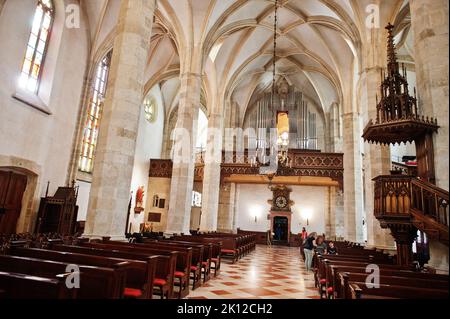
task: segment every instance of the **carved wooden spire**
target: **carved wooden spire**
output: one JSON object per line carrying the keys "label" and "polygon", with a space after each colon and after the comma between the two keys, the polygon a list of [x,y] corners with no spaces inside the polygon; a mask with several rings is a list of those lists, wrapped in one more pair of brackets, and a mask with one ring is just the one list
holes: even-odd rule
{"label": "carved wooden spire", "polygon": [[371,120],[364,130],[364,139],[370,142],[386,144],[392,144],[413,141],[427,132],[434,132],[438,130],[437,120],[419,115],[416,96],[412,97],[409,93],[406,68],[403,65],[401,69],[397,57],[394,39],[394,26],[389,23],[386,27],[388,32],[387,49],[387,57],[388,59],[387,72],[381,71],[380,101],[378,95],[376,99],[377,107],[377,117],[375,121]]}

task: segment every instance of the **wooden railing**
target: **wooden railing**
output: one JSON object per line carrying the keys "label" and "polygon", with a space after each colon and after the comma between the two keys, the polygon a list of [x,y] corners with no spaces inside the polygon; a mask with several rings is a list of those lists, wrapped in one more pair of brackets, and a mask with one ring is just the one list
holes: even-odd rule
{"label": "wooden railing", "polygon": [[440,224],[449,227],[449,211],[448,209],[449,193],[429,183],[416,179],[411,179],[411,193],[412,195],[411,208],[422,213],[422,214],[431,218],[438,222]]}
{"label": "wooden railing", "polygon": [[429,183],[412,176],[400,175],[391,175],[387,176],[380,176],[374,179],[375,183],[375,196],[374,211],[375,217],[381,221],[391,221],[400,218],[410,218],[411,222],[418,228],[428,234],[430,233],[437,234],[438,238],[444,241],[448,241],[449,212],[448,208],[449,194],[448,192]]}
{"label": "wooden railing", "polygon": [[[292,162],[292,167],[289,171],[289,175],[294,176],[303,176],[328,177],[338,182],[342,188],[343,182],[343,154],[339,153],[327,153],[299,150],[289,150],[289,156]],[[254,163],[247,151],[241,154],[233,153],[227,153],[223,152],[222,156],[221,173],[222,177],[230,176],[234,174],[245,175],[259,175],[259,169]],[[152,159],[150,162],[150,168],[149,177],[157,177],[169,178],[172,176],[173,164],[170,159]],[[198,153],[196,156],[196,161],[194,173],[194,177],[197,182],[203,180],[204,162],[204,153]]]}

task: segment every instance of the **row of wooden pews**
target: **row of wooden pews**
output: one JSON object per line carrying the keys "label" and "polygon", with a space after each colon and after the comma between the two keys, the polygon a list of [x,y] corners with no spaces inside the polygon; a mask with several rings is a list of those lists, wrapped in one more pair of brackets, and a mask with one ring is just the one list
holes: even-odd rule
{"label": "row of wooden pews", "polygon": [[[195,236],[176,236],[170,239],[161,239],[142,238],[134,243],[115,241],[107,239],[90,241],[85,238],[50,238],[35,240],[28,238],[22,240],[15,238],[6,245],[2,244],[2,253],[0,257],[0,298],[33,298],[66,299],[70,298],[93,299],[116,299],[129,298],[150,299],[156,296],[163,298],[184,298],[188,296],[190,289],[195,289],[219,274],[224,243],[233,242],[239,258],[251,250],[251,238],[224,234],[204,234]],[[80,289],[69,289],[66,283],[74,274],[72,269],[75,265],[80,279]]]}
{"label": "row of wooden pews", "polygon": [[[338,299],[439,299],[448,297],[448,276],[430,273],[421,271],[415,264],[405,267],[396,264],[395,258],[375,249],[365,249],[361,246],[347,242],[337,242],[339,255],[323,255],[315,254],[313,261],[315,281],[321,298]],[[374,270],[379,271],[379,275],[376,279],[369,275],[374,274]],[[377,287],[372,286],[378,283]]]}

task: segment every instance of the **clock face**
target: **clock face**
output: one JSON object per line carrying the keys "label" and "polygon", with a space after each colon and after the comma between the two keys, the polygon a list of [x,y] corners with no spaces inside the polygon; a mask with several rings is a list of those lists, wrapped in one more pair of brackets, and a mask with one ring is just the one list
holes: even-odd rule
{"label": "clock face", "polygon": [[280,196],[275,199],[275,203],[278,208],[286,208],[286,207],[288,203],[287,198],[283,196]]}

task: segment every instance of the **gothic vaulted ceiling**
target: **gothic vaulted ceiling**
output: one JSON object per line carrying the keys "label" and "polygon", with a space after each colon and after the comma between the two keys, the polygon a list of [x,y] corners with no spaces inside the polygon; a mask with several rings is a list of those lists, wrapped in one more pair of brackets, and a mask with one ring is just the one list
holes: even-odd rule
{"label": "gothic vaulted ceiling", "polygon": [[[274,1],[264,0],[158,0],[152,37],[149,41],[150,51],[146,73],[147,80],[146,91],[158,84],[161,88],[167,114],[178,105],[179,72],[201,72],[203,76],[203,95],[205,106],[209,109],[211,105],[222,104],[228,101],[239,109],[233,110],[243,114],[257,94],[269,89],[272,79]],[[345,103],[345,97],[353,88],[355,74],[361,71],[362,55],[362,45],[368,35],[365,23],[372,0],[280,0],[278,12],[278,34],[276,64],[277,77],[285,77],[290,83],[304,92],[327,112],[333,102]],[[84,11],[88,18],[93,59],[112,41],[120,4],[120,0],[81,0]],[[379,0],[381,23],[394,22],[399,23],[397,39],[401,46],[402,60],[412,60],[413,53],[411,48],[408,0]]]}

